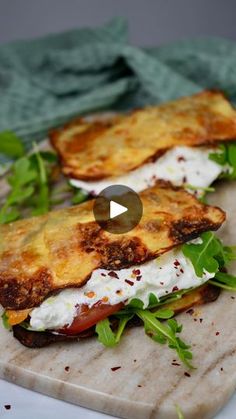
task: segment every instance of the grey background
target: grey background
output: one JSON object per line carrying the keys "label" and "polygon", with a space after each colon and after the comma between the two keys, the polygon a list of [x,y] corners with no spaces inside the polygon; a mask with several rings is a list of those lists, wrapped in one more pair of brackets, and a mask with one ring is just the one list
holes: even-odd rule
{"label": "grey background", "polygon": [[236,0],[107,0],[0,0],[0,43],[23,38],[30,38],[45,34],[83,26],[91,26],[100,25],[115,16],[126,16],[129,22],[131,43],[138,45],[155,45],[189,37],[211,35],[223,36],[236,40]]}

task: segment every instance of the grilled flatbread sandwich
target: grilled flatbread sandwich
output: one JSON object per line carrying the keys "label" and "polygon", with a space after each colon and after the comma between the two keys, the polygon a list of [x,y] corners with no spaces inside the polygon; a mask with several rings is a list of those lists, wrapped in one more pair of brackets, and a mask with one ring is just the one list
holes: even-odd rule
{"label": "grilled flatbread sandwich", "polygon": [[[139,224],[128,233],[116,235],[102,230],[95,220],[92,212],[94,201],[90,200],[80,205],[51,212],[44,215],[0,226],[0,303],[5,311],[3,317],[8,326],[13,327],[14,336],[23,344],[30,347],[40,347],[59,340],[75,339],[96,334],[101,342],[108,346],[113,346],[118,343],[126,324],[144,322],[146,332],[157,340],[163,339],[163,330],[157,334],[153,328],[164,327],[158,318],[168,318],[196,304],[212,301],[218,297],[220,282],[218,278],[221,270],[225,269],[226,257],[230,253],[215,236],[212,231],[217,230],[225,220],[225,213],[219,208],[201,203],[192,195],[183,189],[160,180],[154,187],[144,190],[140,195],[143,206],[143,215]],[[172,331],[172,340],[180,329],[171,323]],[[150,315],[156,322],[150,324]]]}
{"label": "grilled flatbread sandwich", "polygon": [[120,184],[127,186],[138,192],[154,185],[157,179],[167,180],[178,186],[182,185],[189,186],[189,190],[205,190],[219,177],[235,177],[236,167],[236,112],[222,93],[215,91],[205,91],[201,93],[156,106],[136,110],[129,114],[117,116],[104,121],[90,122],[85,119],[78,119],[62,128],[53,131],[50,135],[51,143],[59,155],[63,172],[70,180],[71,185],[97,195],[105,188],[111,185]]}

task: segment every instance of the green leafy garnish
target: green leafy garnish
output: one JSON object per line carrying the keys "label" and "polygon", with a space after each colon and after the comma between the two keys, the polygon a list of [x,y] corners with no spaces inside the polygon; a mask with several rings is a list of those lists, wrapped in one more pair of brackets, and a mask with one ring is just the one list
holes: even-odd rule
{"label": "green leafy garnish", "polygon": [[126,326],[128,322],[129,321],[134,317],[134,313],[130,313],[120,317],[119,322],[119,324],[116,333],[115,338],[116,344],[120,342],[121,337],[123,334]]}
{"label": "green leafy garnish", "polygon": [[192,358],[192,353],[188,350],[191,348],[176,335],[182,331],[182,326],[178,324],[175,319],[169,319],[166,324],[160,322],[155,314],[148,310],[144,310],[136,309],[136,315],[141,318],[144,323],[145,331],[148,336],[155,341],[161,344],[167,343],[170,348],[176,351],[181,361],[189,368],[194,368],[190,362]]}
{"label": "green leafy garnish", "polygon": [[226,290],[231,291],[236,291],[236,277],[233,275],[223,272],[219,272],[217,273],[216,273],[215,277],[209,281],[212,284]]}
{"label": "green leafy garnish", "polygon": [[212,232],[206,232],[201,235],[202,244],[195,244],[191,243],[182,245],[182,250],[184,255],[191,260],[196,274],[198,277],[202,277],[205,271],[212,273],[218,272],[219,267],[219,263],[217,259],[217,255],[221,252],[222,246],[220,242]]}
{"label": "green leafy garnish", "polygon": [[187,189],[195,191],[208,192],[214,192],[215,190],[215,188],[213,187],[203,187],[195,186],[190,184],[186,184],[184,185],[185,189]]}
{"label": "green leafy garnish", "polygon": [[12,158],[18,158],[23,156],[24,154],[24,147],[22,142],[20,138],[14,133],[10,131],[5,131],[0,133],[0,153]]}
{"label": "green leafy garnish", "polygon": [[36,208],[32,210],[32,215],[39,215],[47,213],[49,211],[49,207],[50,203],[49,197],[48,176],[46,166],[43,159],[42,155],[36,150],[35,154],[36,162],[36,171],[38,168],[38,175],[37,180],[38,192],[35,201],[35,206]]}
{"label": "green leafy garnish", "polygon": [[74,190],[74,195],[72,199],[72,204],[77,205],[75,204],[80,204],[88,199],[88,195],[89,195],[87,192],[82,189],[77,189],[73,188]]}
{"label": "green leafy garnish", "polygon": [[221,175],[220,177],[222,178],[229,179],[236,179],[236,142],[227,142],[229,143],[222,144],[219,146],[217,151],[209,154],[209,159],[210,159],[214,161],[220,165],[227,167],[228,165],[229,169],[230,170],[224,170]]}
{"label": "green leafy garnish", "polygon": [[111,328],[109,319],[107,317],[106,319],[99,321],[96,325],[96,326],[95,330],[98,336],[98,341],[107,347],[113,347],[115,346],[117,342],[116,341],[115,335]]}
{"label": "green leafy garnish", "polygon": [[8,317],[5,311],[1,316],[2,320],[2,321],[4,328],[9,329],[7,330],[11,329],[11,327],[8,321]]}
{"label": "green leafy garnish", "polygon": [[175,405],[177,416],[178,419],[184,419],[184,416],[180,407],[178,404]]}
{"label": "green leafy garnish", "polygon": [[[176,335],[182,331],[182,326],[179,325],[176,320],[171,318],[174,316],[174,311],[169,309],[160,309],[153,311],[146,309],[137,308],[140,304],[140,300],[137,299],[136,301],[132,300],[133,304],[113,315],[119,319],[119,323],[116,332],[112,330],[109,319],[101,320],[96,326],[96,332],[98,335],[98,339],[105,347],[114,347],[120,340],[128,321],[132,319],[135,315],[143,321],[146,334],[155,341],[161,344],[168,343],[168,346],[176,351],[181,361],[190,368],[193,368],[189,360],[192,359],[192,354],[189,350],[190,346],[186,344]],[[167,320],[166,325],[158,319]]]}
{"label": "green leafy garnish", "polygon": [[12,222],[22,217],[25,210],[30,210],[29,215],[39,215],[48,212],[50,207],[49,184],[49,167],[50,163],[46,163],[50,160],[54,163],[56,161],[52,158],[53,153],[47,152],[40,152],[36,150],[34,153],[29,156],[22,157],[13,163],[10,174],[7,178],[8,183],[10,187],[10,191],[8,194],[0,211],[0,224]]}

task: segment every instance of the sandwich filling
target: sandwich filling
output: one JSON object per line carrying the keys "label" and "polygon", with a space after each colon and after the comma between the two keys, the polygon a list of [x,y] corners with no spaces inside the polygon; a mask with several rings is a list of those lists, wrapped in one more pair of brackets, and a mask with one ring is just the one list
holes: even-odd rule
{"label": "sandwich filling", "polygon": [[[198,287],[215,276],[215,273],[210,273],[204,270],[202,277],[198,277],[190,260],[186,258],[180,248],[176,248],[153,260],[147,262],[141,265],[115,271],[102,269],[98,269],[94,270],[90,278],[86,284],[79,288],[69,288],[62,291],[55,296],[49,297],[38,307],[33,310],[30,315],[30,326],[32,330],[40,331],[54,329],[60,329],[66,326],[70,327],[74,319],[77,315],[78,307],[84,305],[90,308],[99,304],[103,304],[113,306],[118,306],[121,302],[125,305],[129,304],[132,299],[137,298],[143,302],[143,308],[148,307],[150,294],[153,294],[158,300],[162,297],[178,291]],[[193,242],[200,245],[202,243],[200,238]]]}
{"label": "sandwich filling", "polygon": [[138,192],[154,185],[157,179],[169,181],[175,186],[190,185],[199,190],[198,194],[201,195],[201,191],[209,186],[219,177],[221,173],[226,171],[227,167],[221,165],[209,158],[210,153],[216,152],[217,149],[213,149],[208,147],[197,147],[177,146],[169,150],[162,156],[153,162],[149,162],[138,168],[124,175],[112,178],[88,182],[76,179],[70,179],[71,185],[77,188],[81,188],[93,194],[97,195],[104,189],[111,185],[121,184],[134,189]]}

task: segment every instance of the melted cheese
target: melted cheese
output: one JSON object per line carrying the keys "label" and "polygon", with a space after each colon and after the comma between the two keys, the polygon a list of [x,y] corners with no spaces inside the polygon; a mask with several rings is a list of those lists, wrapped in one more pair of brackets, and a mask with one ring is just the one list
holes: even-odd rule
{"label": "melted cheese", "polygon": [[189,184],[197,188],[205,188],[211,185],[219,176],[223,169],[219,164],[209,159],[209,153],[214,151],[208,148],[198,147],[191,147],[179,146],[173,148],[168,151],[161,157],[155,161],[144,165],[124,175],[112,178],[107,178],[103,180],[89,182],[73,179],[69,181],[74,187],[81,188],[97,195],[108,186],[120,184],[131,188],[138,192],[154,185],[157,179],[161,179],[169,181],[176,186],[180,186],[184,184]]}

